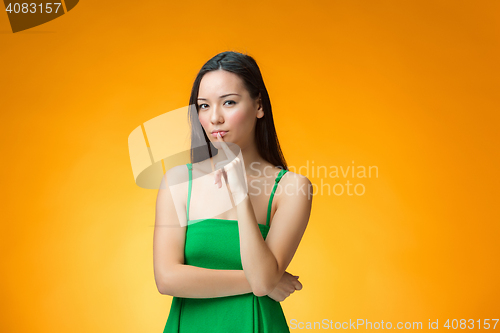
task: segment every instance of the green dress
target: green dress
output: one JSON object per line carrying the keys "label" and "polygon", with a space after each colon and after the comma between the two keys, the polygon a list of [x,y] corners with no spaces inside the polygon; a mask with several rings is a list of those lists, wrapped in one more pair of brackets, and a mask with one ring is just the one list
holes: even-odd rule
{"label": "green dress", "polygon": [[[217,333],[277,333],[290,332],[280,303],[267,296],[258,297],[251,293],[211,298],[189,298],[173,297],[170,312],[163,333],[208,333],[212,332]],[[189,180],[187,207],[187,222],[185,245],[185,264],[210,269],[233,270],[243,270],[241,260],[240,251],[238,221],[212,218],[193,220],[189,220],[189,208],[192,184],[192,164],[188,162]],[[268,234],[272,200],[278,183],[287,170],[282,169],[276,179],[269,201],[266,225],[258,224],[262,235],[265,241]]]}

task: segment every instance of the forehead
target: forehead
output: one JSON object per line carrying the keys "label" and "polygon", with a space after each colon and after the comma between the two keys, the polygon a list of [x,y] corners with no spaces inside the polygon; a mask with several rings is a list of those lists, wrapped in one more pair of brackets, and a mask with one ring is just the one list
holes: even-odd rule
{"label": "forehead", "polygon": [[200,83],[199,92],[199,97],[210,98],[217,98],[221,95],[229,93],[238,93],[242,95],[246,92],[245,91],[243,83],[239,76],[233,73],[227,71],[221,70],[217,70],[206,73],[203,77]]}

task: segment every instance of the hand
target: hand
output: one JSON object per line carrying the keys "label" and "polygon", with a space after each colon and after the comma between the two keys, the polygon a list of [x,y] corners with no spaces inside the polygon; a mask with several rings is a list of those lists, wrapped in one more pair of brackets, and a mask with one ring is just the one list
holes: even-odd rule
{"label": "hand", "polygon": [[227,159],[215,164],[214,182],[220,189],[222,185],[221,177],[223,177],[228,187],[228,189],[236,204],[240,203],[248,195],[248,189],[245,170],[241,150],[237,156],[232,152],[218,132],[217,137],[219,142],[226,155]]}
{"label": "hand", "polygon": [[285,271],[281,279],[278,284],[273,291],[269,294],[267,296],[273,299],[278,302],[281,302],[292,294],[296,290],[302,290],[302,284],[298,280],[299,276],[295,276]]}

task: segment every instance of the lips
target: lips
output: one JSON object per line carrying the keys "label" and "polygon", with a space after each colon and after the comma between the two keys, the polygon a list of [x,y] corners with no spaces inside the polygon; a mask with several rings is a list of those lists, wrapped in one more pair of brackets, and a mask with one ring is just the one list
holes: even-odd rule
{"label": "lips", "polygon": [[223,138],[227,133],[229,131],[214,131],[213,133],[212,131],[212,136],[215,138],[217,138],[217,133],[220,133]]}

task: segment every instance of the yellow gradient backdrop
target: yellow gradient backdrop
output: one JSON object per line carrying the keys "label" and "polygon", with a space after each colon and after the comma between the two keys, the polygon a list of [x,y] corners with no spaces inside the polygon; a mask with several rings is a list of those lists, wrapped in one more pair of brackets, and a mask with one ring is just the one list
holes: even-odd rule
{"label": "yellow gradient backdrop", "polygon": [[[499,166],[499,1],[289,1],[285,2],[169,1],[132,2],[83,0],[71,12],[41,26],[12,35],[6,13],[0,13],[2,200],[0,247],[2,259],[0,332],[162,332],[172,297],[158,294],[153,277],[152,242],[156,192],[135,186],[128,152],[127,137],[135,127],[161,114],[187,105],[193,80],[203,63],[219,52],[230,50],[248,53],[258,61],[271,98],[278,135],[288,164],[314,182],[316,190],[309,227],[288,270],[299,277],[304,287],[282,303],[286,318],[297,322],[367,320],[374,322],[405,322],[439,320],[440,330],[447,319],[499,319]],[[371,179],[342,174],[339,167],[373,167]],[[316,167],[339,168],[339,178],[318,176]]]}

